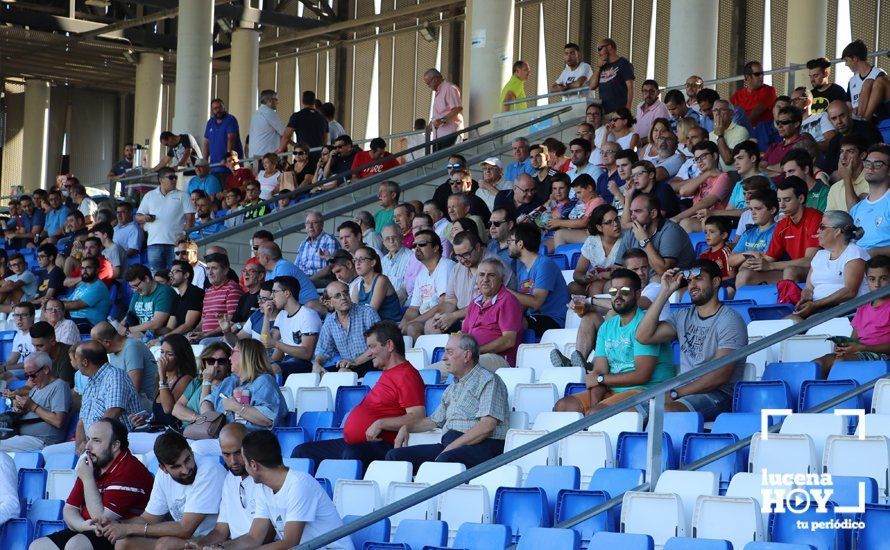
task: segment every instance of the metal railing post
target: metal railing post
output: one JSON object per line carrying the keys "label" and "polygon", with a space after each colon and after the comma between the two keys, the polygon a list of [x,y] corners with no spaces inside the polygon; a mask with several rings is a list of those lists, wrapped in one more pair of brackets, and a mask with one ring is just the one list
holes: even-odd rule
{"label": "metal railing post", "polygon": [[663,447],[663,437],[665,396],[664,393],[660,393],[649,399],[649,412],[647,434],[647,462],[646,479],[653,491],[662,472],[662,457],[666,451]]}

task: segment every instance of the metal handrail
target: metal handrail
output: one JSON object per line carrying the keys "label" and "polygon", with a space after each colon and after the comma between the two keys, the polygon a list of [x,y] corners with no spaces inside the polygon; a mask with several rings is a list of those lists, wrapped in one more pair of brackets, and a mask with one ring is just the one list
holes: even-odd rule
{"label": "metal handrail", "polygon": [[[232,228],[209,235],[198,240],[198,245],[204,245],[240,232],[249,227],[268,224],[294,214],[315,208],[324,203],[355,192],[391,179],[396,176],[412,171],[422,166],[433,163],[468,149],[557,116],[571,110],[568,106],[532,119],[510,128],[486,134],[472,140],[463,142],[431,154],[410,163],[396,167],[371,177],[362,179],[360,182],[339,187],[312,197],[295,205],[279,210]],[[307,194],[309,188],[303,188],[303,192],[296,196]],[[242,214],[247,210],[240,210],[238,214]]]}
{"label": "metal handrail", "polygon": [[621,402],[560,428],[465,471],[421,490],[300,545],[298,550],[313,550],[343,538],[378,521],[436,496],[450,489],[471,481],[479,476],[516,460],[528,454],[553,444],[566,437],[613,416],[618,413],[653,400],[662,399],[667,392],[733,363],[746,359],[750,354],[762,350],[829,320],[853,311],[862,305],[890,295],[890,285],[855,298],[812,316],[800,322],[747,345],[722,357],[709,360],[700,366],[654,386]]}
{"label": "metal handrail", "polygon": [[[421,130],[415,130],[395,133],[387,135],[379,136],[379,138],[385,140],[389,140],[401,138],[419,134],[424,134],[428,131],[425,129]],[[364,138],[364,139],[353,141],[353,144],[360,144],[367,143],[377,138]]]}
{"label": "metal handrail", "polygon": [[[545,99],[555,97],[564,97],[572,95],[579,95],[585,93],[592,92],[588,86],[583,86],[581,87],[559,92],[555,92],[522,98],[504,102],[503,105],[514,105],[516,104],[533,102],[541,99]],[[593,102],[599,102],[598,99]]]}
{"label": "metal handrail", "polygon": [[[296,189],[279,193],[271,198],[216,218],[212,221],[193,226],[188,232],[199,231],[204,228],[216,225],[232,218],[236,218],[265,206],[273,205],[282,198],[298,198],[311,193],[315,189],[321,189],[325,184],[333,182],[347,176],[356,174],[369,167],[384,163],[389,161],[429,147],[452,137],[453,133],[448,135],[441,137],[375,160],[370,163],[338,173],[332,174],[313,184]],[[459,130],[455,133],[462,134],[477,130],[491,123],[489,119]],[[406,165],[392,168],[388,173],[391,177],[393,171]],[[299,205],[293,205],[281,211],[296,207]],[[208,238],[223,232],[219,232],[205,237]],[[414,163],[427,159],[428,155],[421,159]],[[366,178],[366,180],[370,180],[380,175]],[[416,168],[419,164],[414,164],[411,168]],[[325,196],[330,197],[329,191]],[[427,163],[422,161],[421,165]],[[243,229],[243,225],[238,228]],[[352,190],[356,189],[353,185]]]}

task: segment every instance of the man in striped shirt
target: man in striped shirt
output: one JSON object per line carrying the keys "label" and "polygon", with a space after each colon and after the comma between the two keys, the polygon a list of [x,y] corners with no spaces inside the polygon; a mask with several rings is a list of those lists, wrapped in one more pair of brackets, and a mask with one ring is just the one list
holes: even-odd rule
{"label": "man in striped shirt", "polygon": [[205,291],[202,313],[201,330],[192,332],[189,336],[190,341],[198,342],[204,339],[223,336],[219,325],[219,318],[221,314],[226,314],[231,317],[237,309],[239,301],[244,292],[240,284],[236,281],[229,279],[227,275],[230,266],[228,257],[224,254],[216,253],[205,256],[207,276],[210,285]]}

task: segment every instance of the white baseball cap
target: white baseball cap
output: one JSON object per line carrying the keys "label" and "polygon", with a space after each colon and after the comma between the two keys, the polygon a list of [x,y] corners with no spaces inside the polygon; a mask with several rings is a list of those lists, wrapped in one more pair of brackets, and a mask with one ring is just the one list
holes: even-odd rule
{"label": "white baseball cap", "polygon": [[486,164],[495,166],[499,168],[499,169],[503,169],[503,167],[502,163],[499,158],[494,157],[490,157],[481,162],[483,163],[481,164]]}

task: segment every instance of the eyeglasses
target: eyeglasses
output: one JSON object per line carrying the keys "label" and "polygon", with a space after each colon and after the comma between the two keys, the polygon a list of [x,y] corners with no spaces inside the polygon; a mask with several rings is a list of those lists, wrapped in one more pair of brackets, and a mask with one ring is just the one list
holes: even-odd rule
{"label": "eyeglasses", "polygon": [[188,251],[186,250],[178,250],[174,251],[174,253],[175,256],[183,256],[188,254]]}
{"label": "eyeglasses", "polygon": [[204,359],[205,364],[213,366],[213,365],[228,366],[230,365],[230,359],[222,357],[209,357]]}
{"label": "eyeglasses", "polygon": [[354,263],[359,264],[357,263],[362,263],[366,261],[370,261],[372,259],[369,257],[357,257],[357,256],[353,258]]}
{"label": "eyeglasses", "polygon": [[866,168],[873,169],[880,169],[888,165],[883,161],[874,161],[864,160],[862,165]]}
{"label": "eyeglasses", "polygon": [[425,247],[431,244],[428,240],[427,242],[416,242],[411,245],[413,249]]}
{"label": "eyeglasses", "polygon": [[26,378],[28,380],[36,378],[41,371],[46,367],[42,367],[31,373],[26,372],[24,373]]}
{"label": "eyeglasses", "polygon": [[294,155],[295,154],[297,156],[305,156],[308,154],[304,151],[295,151]]}
{"label": "eyeglasses", "polygon": [[258,297],[258,301],[259,303],[263,303],[272,301],[272,298],[270,297]]}
{"label": "eyeglasses", "polygon": [[605,225],[620,224],[620,219],[616,216],[617,217],[607,220],[604,219],[601,223],[601,225]]}
{"label": "eyeglasses", "polygon": [[594,132],[586,131],[580,131],[576,133],[576,136],[580,136],[578,137],[590,135]]}
{"label": "eyeglasses", "polygon": [[170,175],[162,176],[161,179],[171,180],[170,181],[176,180],[178,179],[176,175],[172,174],[168,174]]}
{"label": "eyeglasses", "polygon": [[27,313],[23,314],[19,313],[14,313],[12,316],[15,318],[20,319],[30,317],[34,316],[32,315],[34,314]]}
{"label": "eyeglasses", "polygon": [[794,123],[794,121],[785,119],[787,120],[776,120],[775,122],[778,126],[782,126],[783,127]]}
{"label": "eyeglasses", "polygon": [[704,159],[710,156],[710,153],[704,153],[700,155],[694,157],[695,162],[700,162]]}
{"label": "eyeglasses", "polygon": [[473,253],[472,249],[470,252],[460,254],[455,252],[454,255],[455,258],[465,260],[469,260],[471,257]]}
{"label": "eyeglasses", "polygon": [[622,296],[626,297],[630,295],[633,291],[630,287],[625,287],[618,288],[612,287],[607,291],[610,297],[616,297],[620,292]]}
{"label": "eyeglasses", "polygon": [[602,51],[602,50],[607,48],[609,46],[605,45],[598,45],[597,47],[597,51]]}
{"label": "eyeglasses", "polygon": [[284,289],[275,289],[273,288],[271,292],[272,292],[273,295],[277,293],[286,292],[286,290]]}

